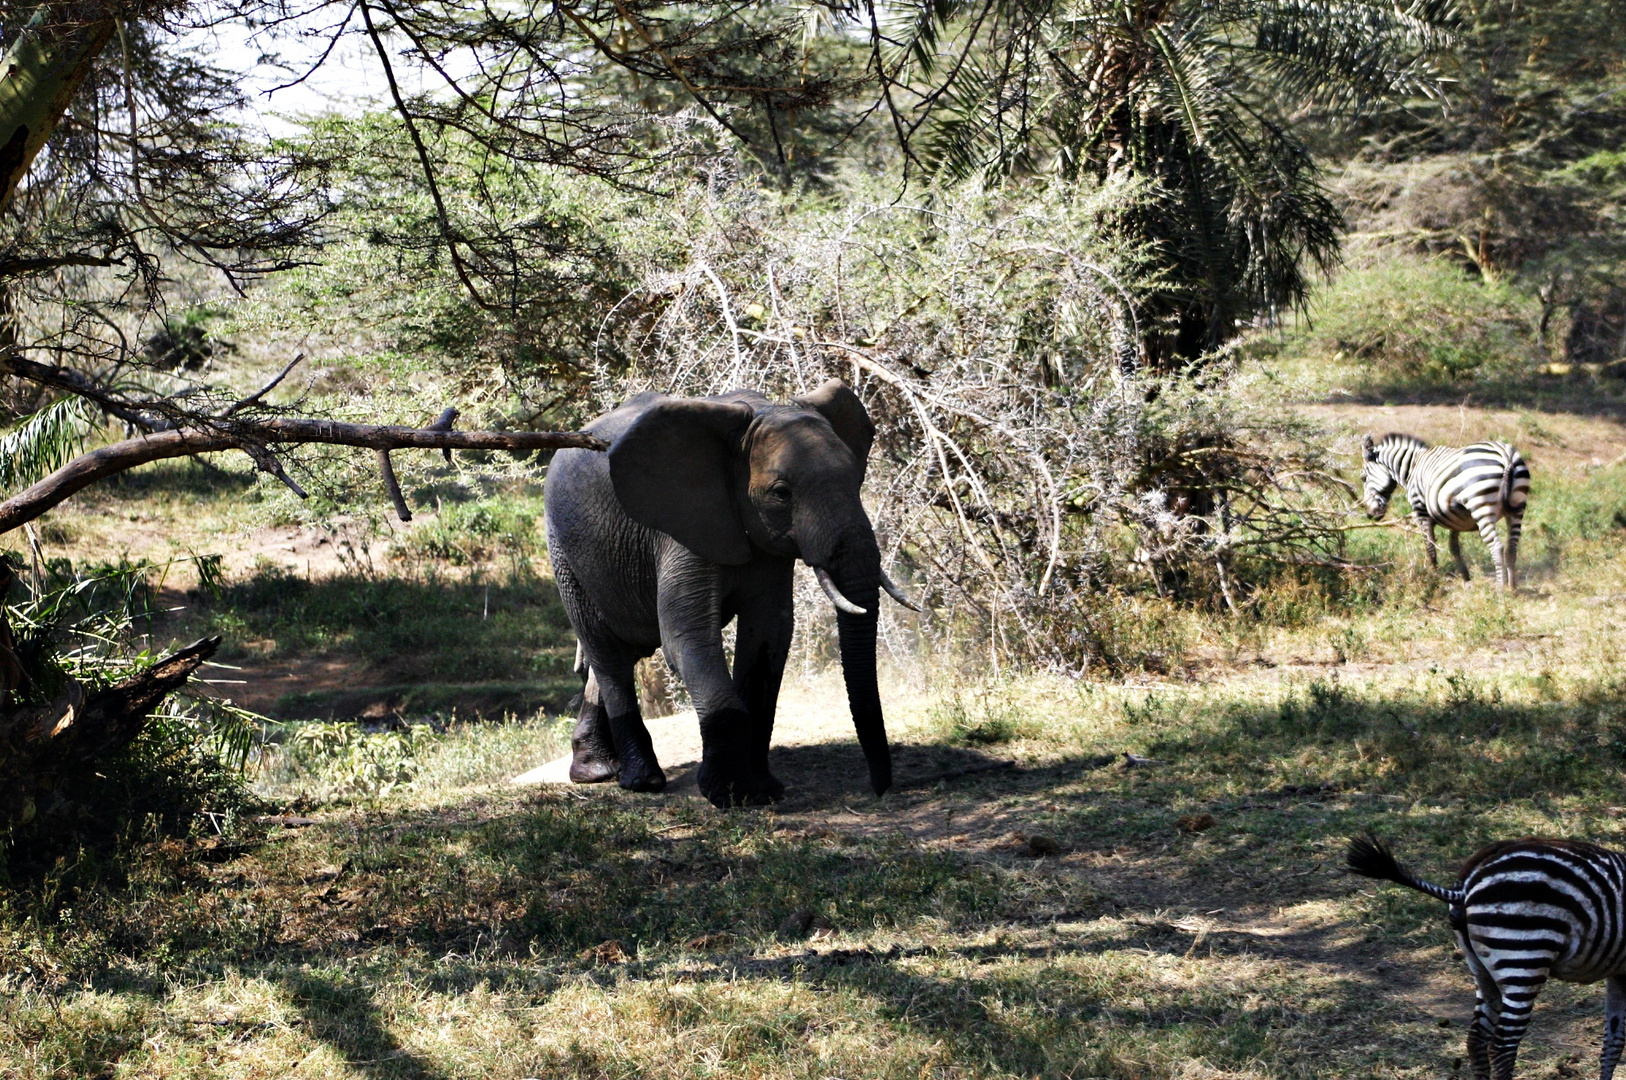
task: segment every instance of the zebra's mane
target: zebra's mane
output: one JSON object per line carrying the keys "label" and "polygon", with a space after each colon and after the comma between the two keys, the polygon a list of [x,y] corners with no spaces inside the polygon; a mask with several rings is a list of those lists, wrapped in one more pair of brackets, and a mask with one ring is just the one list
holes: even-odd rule
{"label": "zebra's mane", "polygon": [[1376,445],[1385,446],[1403,444],[1409,444],[1421,448],[1426,448],[1429,444],[1424,440],[1408,433],[1396,432],[1389,432]]}

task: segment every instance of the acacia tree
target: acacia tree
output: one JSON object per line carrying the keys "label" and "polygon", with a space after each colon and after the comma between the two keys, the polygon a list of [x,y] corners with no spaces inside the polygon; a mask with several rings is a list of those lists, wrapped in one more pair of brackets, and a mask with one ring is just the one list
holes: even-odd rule
{"label": "acacia tree", "polygon": [[[1453,80],[1449,98],[1408,102],[1372,115],[1332,146],[1353,160],[1347,191],[1359,226],[1458,262],[1468,273],[1488,281],[1513,281],[1529,289],[1541,302],[1538,341],[1576,361],[1626,365],[1626,97],[1626,4],[1618,0],[1555,0],[1535,5],[1506,0],[1483,0],[1463,6],[1459,43],[1449,70]],[[1562,331],[1564,313],[1570,316],[1563,342],[1549,340]]]}

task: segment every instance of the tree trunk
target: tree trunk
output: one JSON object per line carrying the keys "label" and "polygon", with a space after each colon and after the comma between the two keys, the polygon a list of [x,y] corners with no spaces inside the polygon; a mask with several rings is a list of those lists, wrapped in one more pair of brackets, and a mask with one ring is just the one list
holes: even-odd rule
{"label": "tree trunk", "polygon": [[[27,824],[41,813],[52,813],[72,804],[73,792],[97,767],[97,763],[130,745],[161,701],[188,681],[194,671],[216,651],[222,639],[205,638],[163,659],[141,673],[105,689],[89,693],[73,679],[49,704],[17,707],[14,702],[17,691],[26,687],[27,678],[17,657],[6,611],[0,604],[0,834],[12,826]],[[9,566],[0,561],[0,601],[15,579]]]}
{"label": "tree trunk", "polygon": [[34,159],[51,136],[94,61],[112,37],[116,27],[115,11],[109,3],[67,1],[40,4],[0,60],[0,216],[5,212]]}

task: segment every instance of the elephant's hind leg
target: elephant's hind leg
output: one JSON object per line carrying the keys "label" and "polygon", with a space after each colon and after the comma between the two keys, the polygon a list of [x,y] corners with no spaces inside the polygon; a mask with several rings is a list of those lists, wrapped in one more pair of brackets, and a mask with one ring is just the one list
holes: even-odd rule
{"label": "elephant's hind leg", "polygon": [[644,723],[637,699],[634,671],[636,662],[643,657],[629,650],[617,650],[592,666],[599,682],[599,695],[620,764],[617,780],[623,789],[640,792],[658,792],[664,790],[667,779],[657,760],[649,733]]}
{"label": "elephant's hind leg", "polygon": [[577,783],[599,783],[616,779],[621,769],[621,762],[616,753],[615,744],[601,700],[596,675],[587,669],[578,719],[572,734],[572,760],[569,772],[570,781]]}

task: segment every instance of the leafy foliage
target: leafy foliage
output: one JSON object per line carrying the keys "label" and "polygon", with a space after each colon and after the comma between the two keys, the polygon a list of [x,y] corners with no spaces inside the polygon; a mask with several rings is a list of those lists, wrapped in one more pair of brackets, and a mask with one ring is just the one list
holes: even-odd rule
{"label": "leafy foliage", "polygon": [[905,9],[896,48],[918,64],[918,124],[925,126],[927,158],[957,175],[1055,170],[1066,176],[1128,174],[1149,182],[1151,195],[1135,211],[1136,236],[1154,251],[1167,280],[1145,307],[1145,358],[1160,367],[1175,368],[1231,339],[1240,324],[1302,304],[1313,269],[1329,269],[1337,260],[1342,222],[1306,144],[1292,131],[1291,114],[1312,107],[1344,117],[1406,93],[1434,91],[1436,60],[1448,40],[1448,7],[1432,0],[1399,6],[1362,0],[1182,2],[1174,0],[1039,0],[1035,2],[934,4]]}
{"label": "leafy foliage", "polygon": [[0,436],[0,491],[12,492],[33,482],[60,467],[80,452],[90,431],[89,412],[83,399],[68,397],[52,403],[21,420]]}
{"label": "leafy foliage", "polygon": [[1536,4],[1493,0],[1464,7],[1450,95],[1439,101],[1412,101],[1402,110],[1382,111],[1360,126],[1358,144],[1330,143],[1333,152],[1354,152],[1355,160],[1340,185],[1358,230],[1448,256],[1484,279],[1514,281],[1540,301],[1542,345],[1574,362],[1609,363],[1626,356],[1626,177],[1619,152],[1626,126],[1626,11],[1618,2],[1588,3],[1565,0]]}

